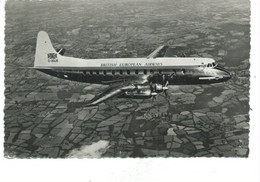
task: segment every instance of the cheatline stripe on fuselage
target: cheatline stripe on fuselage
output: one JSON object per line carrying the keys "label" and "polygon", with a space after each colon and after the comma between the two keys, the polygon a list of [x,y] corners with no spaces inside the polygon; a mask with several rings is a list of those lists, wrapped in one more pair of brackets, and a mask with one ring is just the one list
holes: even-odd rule
{"label": "cheatline stripe on fuselage", "polygon": [[202,68],[206,66],[196,65],[198,66],[151,66],[133,67],[67,67],[49,66],[43,66],[33,67],[36,69],[44,69],[61,70],[165,70],[182,69],[191,69]]}

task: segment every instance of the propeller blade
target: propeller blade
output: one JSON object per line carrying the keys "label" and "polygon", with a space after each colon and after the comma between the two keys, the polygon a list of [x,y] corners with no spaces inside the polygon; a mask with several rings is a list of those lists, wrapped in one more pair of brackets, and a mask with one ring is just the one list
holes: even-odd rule
{"label": "propeller blade", "polygon": [[156,101],[156,96],[154,96],[156,95],[152,96],[152,101],[153,103],[155,99]]}
{"label": "propeller blade", "polygon": [[169,97],[168,96],[167,90],[164,90],[165,97]]}
{"label": "propeller blade", "polygon": [[156,99],[157,93],[153,92],[155,93],[151,93],[152,98],[152,102]]}
{"label": "propeller blade", "polygon": [[162,75],[163,83],[164,85],[165,81],[165,75]]}

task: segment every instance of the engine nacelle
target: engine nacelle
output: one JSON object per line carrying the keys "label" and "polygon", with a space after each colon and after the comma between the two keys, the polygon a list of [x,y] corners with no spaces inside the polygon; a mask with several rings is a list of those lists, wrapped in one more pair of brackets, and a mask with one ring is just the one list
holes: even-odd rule
{"label": "engine nacelle", "polygon": [[152,91],[152,92],[156,92],[158,93],[168,89],[168,87],[166,86],[164,86],[160,84],[152,84],[150,85],[135,85],[135,89],[140,90],[146,90],[148,89]]}
{"label": "engine nacelle", "polygon": [[158,95],[158,93],[159,93],[169,88],[165,87],[164,87],[160,84],[143,85],[139,84],[141,85],[134,85],[134,86],[124,90],[124,95],[123,97],[140,98],[147,98]]}
{"label": "engine nacelle", "polygon": [[130,91],[125,91],[125,93],[124,97],[139,98],[149,98],[153,96],[155,96],[158,94],[155,92],[150,91],[152,90],[134,90]]}
{"label": "engine nacelle", "polygon": [[164,86],[160,84],[154,84],[152,85],[151,86],[151,90],[154,92],[158,93],[162,92],[169,89],[168,88],[167,86]]}

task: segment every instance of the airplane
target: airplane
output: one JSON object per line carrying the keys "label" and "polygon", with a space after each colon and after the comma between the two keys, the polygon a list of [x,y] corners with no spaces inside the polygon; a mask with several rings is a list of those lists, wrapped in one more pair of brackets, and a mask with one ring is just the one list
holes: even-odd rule
{"label": "airplane", "polygon": [[37,36],[36,50],[34,64],[33,68],[49,75],[63,79],[94,84],[101,84],[110,85],[108,90],[94,97],[86,106],[95,106],[113,97],[140,98],[155,98],[159,93],[164,92],[167,97],[168,85],[209,84],[223,82],[229,80],[232,74],[222,67],[215,63],[215,60],[211,58],[191,57],[158,57],[165,50],[165,46],[160,46],[147,57],[139,58],[117,58],[95,59],[83,59],[64,56],[65,49],[60,49],[56,51],[53,47],[50,39],[47,33],[43,31],[40,31]]}

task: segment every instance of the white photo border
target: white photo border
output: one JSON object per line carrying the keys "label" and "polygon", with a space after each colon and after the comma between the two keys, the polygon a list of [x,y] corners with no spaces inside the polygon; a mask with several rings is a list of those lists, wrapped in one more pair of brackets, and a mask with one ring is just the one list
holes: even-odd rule
{"label": "white photo border", "polygon": [[139,159],[47,159],[7,159],[3,157],[4,128],[4,124],[3,120],[4,116],[3,110],[4,106],[4,19],[5,13],[4,8],[5,4],[5,0],[0,0],[0,6],[1,26],[0,40],[1,70],[0,68],[1,100],[0,104],[1,108],[0,117],[2,121],[0,129],[0,139],[1,143],[0,147],[1,151],[0,164],[1,170],[0,181],[7,182],[45,182],[49,181],[58,182],[97,182],[104,181],[123,182],[127,181],[134,182],[138,181],[143,182],[163,181],[166,182],[170,181],[185,182],[260,182],[260,140],[260,128],[259,124],[260,120],[259,113],[260,93],[259,66],[260,58],[260,0],[251,0],[251,47],[250,62],[251,66],[250,70],[251,74],[250,101],[250,140],[249,144],[250,152],[248,158],[161,158]]}

